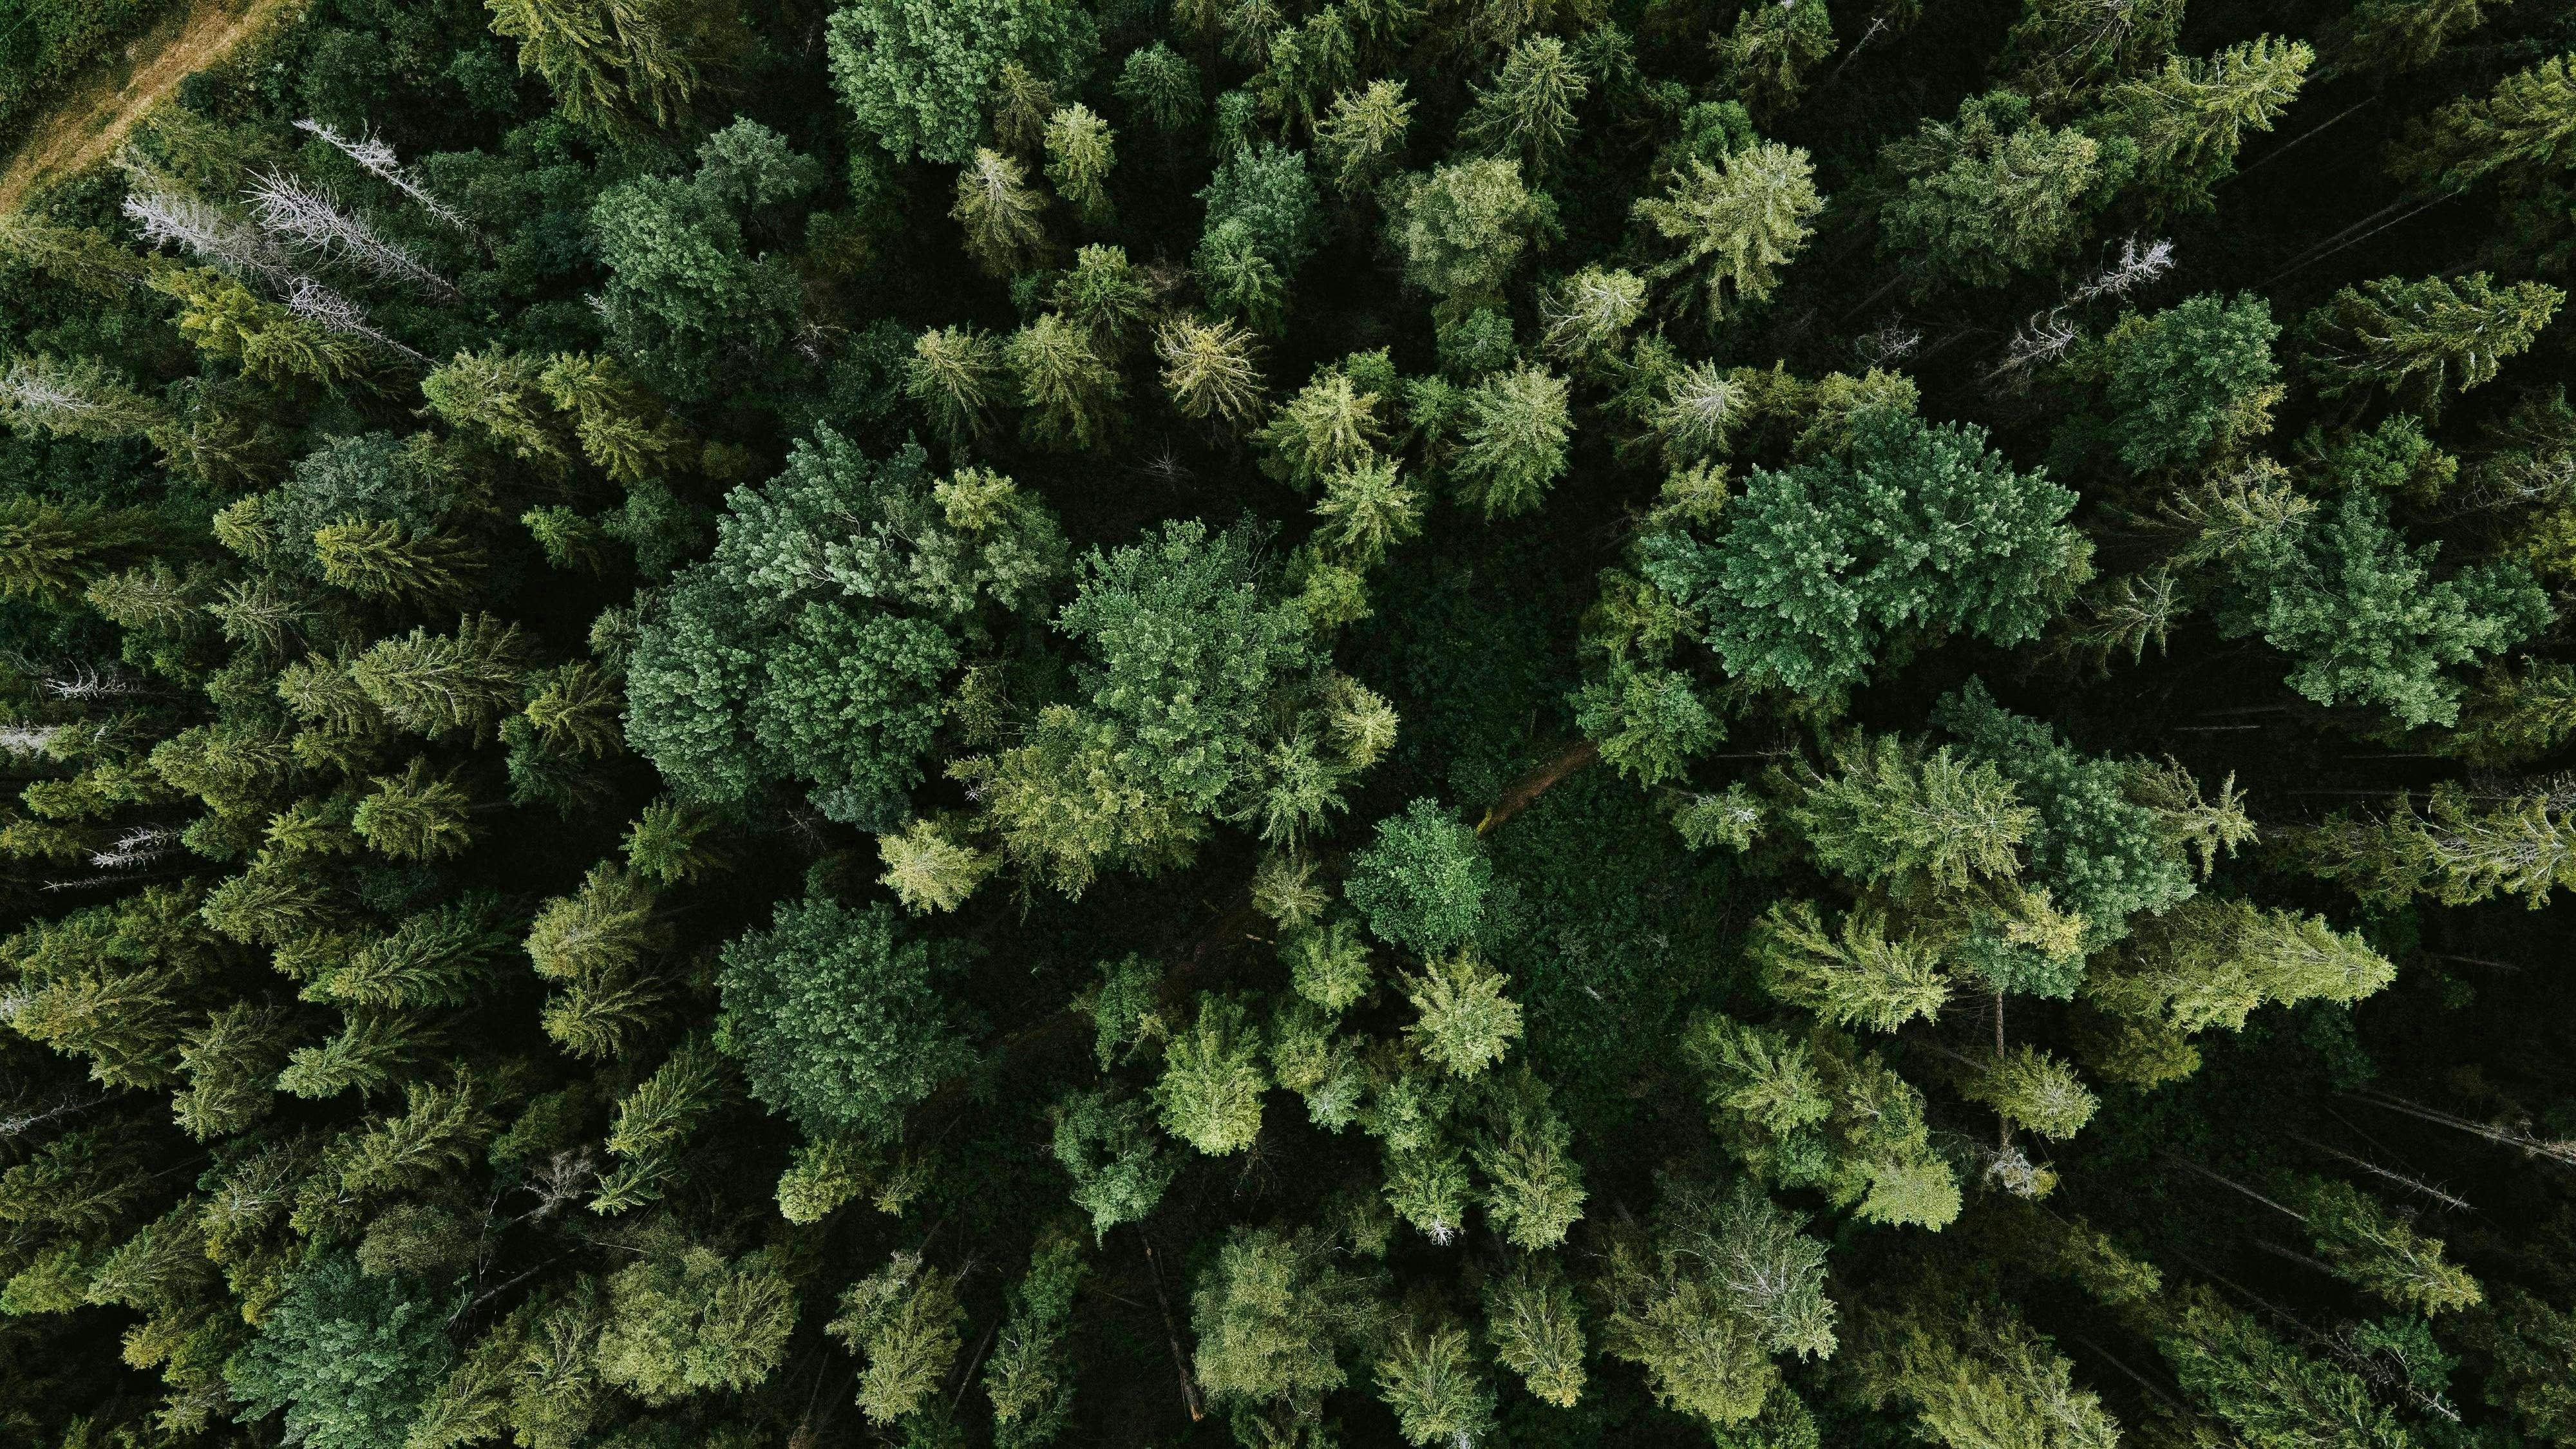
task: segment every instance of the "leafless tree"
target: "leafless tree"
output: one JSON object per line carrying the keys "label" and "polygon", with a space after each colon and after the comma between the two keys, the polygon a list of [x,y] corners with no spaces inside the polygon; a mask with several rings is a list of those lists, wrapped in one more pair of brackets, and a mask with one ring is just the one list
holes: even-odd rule
{"label": "leafless tree", "polygon": [[284,248],[316,258],[341,260],[386,280],[413,286],[442,300],[454,300],[458,289],[398,244],[382,236],[365,218],[342,208],[329,192],[291,176],[272,173],[257,177],[247,196],[260,226]]}
{"label": "leafless tree", "polygon": [[461,232],[473,234],[474,229],[463,215],[434,196],[399,164],[395,151],[384,142],[371,136],[354,139],[343,136],[328,124],[309,118],[297,121],[297,127],[333,146],[369,173],[395,187],[435,219]]}
{"label": "leafless tree", "polygon": [[286,304],[291,312],[334,331],[363,338],[389,348],[416,362],[426,363],[428,359],[422,354],[378,330],[356,302],[310,278],[298,277],[289,291]]}

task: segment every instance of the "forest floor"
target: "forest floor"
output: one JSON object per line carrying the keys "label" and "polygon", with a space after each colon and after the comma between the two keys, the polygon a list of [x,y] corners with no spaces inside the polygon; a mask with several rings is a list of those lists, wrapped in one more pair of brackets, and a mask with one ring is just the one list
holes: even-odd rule
{"label": "forest floor", "polygon": [[65,99],[31,122],[0,175],[0,213],[16,208],[38,181],[74,174],[108,157],[132,128],[190,74],[213,64],[256,33],[292,0],[192,0],[126,47],[118,58],[82,80]]}

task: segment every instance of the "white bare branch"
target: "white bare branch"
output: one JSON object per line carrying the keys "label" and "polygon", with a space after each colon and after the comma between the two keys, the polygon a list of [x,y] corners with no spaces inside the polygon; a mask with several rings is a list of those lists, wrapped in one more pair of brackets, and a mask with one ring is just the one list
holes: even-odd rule
{"label": "white bare branch", "polygon": [[463,215],[437,198],[400,164],[395,152],[387,143],[368,135],[353,140],[341,135],[330,125],[307,117],[295,124],[337,149],[369,173],[395,187],[436,220],[472,236],[476,231]]}
{"label": "white bare branch", "polygon": [[399,245],[381,236],[365,218],[343,209],[329,192],[287,175],[269,174],[257,177],[248,195],[260,226],[287,249],[321,259],[340,259],[386,280],[411,285],[445,301],[460,295],[454,286]]}

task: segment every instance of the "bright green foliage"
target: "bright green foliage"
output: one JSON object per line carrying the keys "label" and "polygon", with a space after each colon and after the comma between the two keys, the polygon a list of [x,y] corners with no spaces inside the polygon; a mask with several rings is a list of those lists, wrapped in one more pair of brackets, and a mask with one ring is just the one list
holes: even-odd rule
{"label": "bright green foliage", "polygon": [[1411,1325],[1399,1331],[1374,1368],[1379,1395],[1396,1415],[1399,1431],[1415,1446],[1474,1444],[1494,1426],[1495,1396],[1475,1368],[1465,1328],[1454,1323],[1431,1326]]}
{"label": "bright green foliage", "polygon": [[283,1410],[288,1433],[318,1449],[374,1449],[399,1442],[422,1402],[446,1370],[451,1356],[440,1305],[415,1282],[363,1276],[354,1258],[329,1253],[304,1265],[251,1344],[225,1366],[225,1381],[243,1407],[242,1420],[257,1420]]}
{"label": "bright green foliage", "polygon": [[1066,317],[1089,328],[1096,346],[1114,355],[1126,353],[1141,336],[1153,302],[1153,282],[1147,274],[1129,261],[1123,247],[1088,245],[1078,249],[1073,267],[1056,280],[1050,298]]}
{"label": "bright green foliage", "polygon": [[1861,1364],[1862,1385],[1872,1399],[1895,1397],[1917,1409],[1916,1431],[1927,1441],[1954,1449],[2116,1449],[2122,1429],[2093,1392],[2076,1386],[2072,1364],[2007,1307],[1973,1304],[1965,1311],[1912,1312],[1887,1327],[1884,1341],[1869,1342]]}
{"label": "bright green foliage", "polygon": [[770,930],[741,936],[723,947],[721,1046],[740,1059],[754,1095],[818,1135],[852,1130],[889,1140],[899,1132],[904,1111],[948,1079],[969,1069],[975,1058],[937,984],[960,966],[964,948],[953,942],[912,939],[892,911],[879,904],[861,912],[824,898],[780,905]]}
{"label": "bright green foliage", "polygon": [[1863,1220],[1941,1228],[1958,1215],[1960,1190],[1950,1168],[1932,1151],[1920,1093],[1878,1060],[1829,1030],[1819,1029],[1802,1041],[1777,1030],[1712,1015],[1697,1019],[1683,1041],[1684,1056],[1709,1080],[1714,1124],[1730,1149],[1764,1180],[1784,1188],[1813,1187]]}
{"label": "bright green foliage", "polygon": [[1114,132],[1100,116],[1078,103],[1059,110],[1047,121],[1044,134],[1047,177],[1077,214],[1094,225],[1104,224],[1114,215],[1105,185],[1116,160]]}
{"label": "bright green foliage", "polygon": [[1579,62],[1555,36],[1535,36],[1523,40],[1510,52],[1488,86],[1476,88],[1474,103],[1459,129],[1462,138],[1489,152],[1517,158],[1535,175],[1544,175],[1570,142],[1575,131],[1575,110],[1590,90]]}
{"label": "bright green foliage", "polygon": [[914,1253],[897,1252],[882,1270],[852,1284],[841,1296],[838,1315],[824,1329],[865,1362],[857,1384],[857,1403],[871,1423],[889,1424],[918,1410],[946,1379],[962,1346],[959,1330],[965,1315],[956,1295],[955,1280]]}
{"label": "bright green foliage", "polygon": [[2322,918],[2281,911],[2266,912],[2248,902],[2199,897],[2140,925],[2109,971],[2088,977],[2084,994],[2108,1010],[2136,1019],[2161,1021],[2184,1033],[2215,1025],[2236,1032],[2258,1005],[2320,999],[2348,1004],[2378,992],[2394,979],[2396,969],[2356,933],[2335,933]]}
{"label": "bright green foliage", "polygon": [[1378,190],[1386,219],[1386,243],[1403,261],[1405,283],[1431,293],[1449,310],[1463,312],[1497,296],[1527,249],[1544,244],[1557,228],[1555,205],[1544,193],[1534,193],[1525,186],[1518,160],[1485,158],[1394,177]]}
{"label": "bright green foliage", "polygon": [[1051,311],[1010,335],[1002,347],[1003,362],[1018,384],[1023,436],[1034,446],[1063,451],[1087,450],[1105,443],[1117,432],[1121,420],[1118,406],[1125,394],[1124,380],[1101,358],[1089,332]]}
{"label": "bright green foliage", "polygon": [[1113,88],[1119,98],[1143,113],[1160,132],[1177,133],[1194,123],[1205,108],[1202,80],[1197,66],[1159,39],[1128,54]]}
{"label": "bright green foliage", "polygon": [[1652,277],[1698,276],[1709,318],[1714,323],[1747,305],[1764,301],[1777,289],[1781,271],[1801,253],[1824,200],[1812,184],[1812,167],[1806,152],[1771,141],[1729,153],[1719,167],[1694,158],[1662,196],[1639,198],[1633,213],[1682,254],[1655,267]]}
{"label": "bright green foliage", "polygon": [[1054,1109],[1053,1155],[1072,1181],[1071,1202],[1091,1215],[1096,1238],[1104,1240],[1111,1229],[1125,1223],[1142,1221],[1151,1214],[1180,1165],[1174,1156],[1164,1151],[1149,1104],[1139,1100],[1119,1100],[1102,1091],[1073,1095]]}
{"label": "bright green foliage", "polygon": [[1063,566],[1063,543],[1050,514],[1004,479],[965,473],[933,483],[917,447],[876,464],[840,435],[822,429],[797,447],[777,479],[731,493],[713,559],[686,570],[647,607],[628,672],[628,739],[685,798],[721,806],[746,801],[774,782],[810,781],[814,802],[837,819],[880,817],[921,777],[920,760],[942,718],[934,689],[957,660],[955,637],[989,604],[1008,611],[1032,607]]}
{"label": "bright green foliage", "polygon": [[1666,1183],[1657,1206],[1651,1240],[1631,1231],[1613,1238],[1602,1285],[1610,1309],[1603,1333],[1604,1351],[1641,1367],[1658,1401],[1721,1431],[1754,1419],[1779,1383],[1771,1353],[1829,1356],[1834,1348],[1833,1305],[1822,1296],[1822,1245],[1798,1232],[1802,1220],[1783,1214],[1747,1184],[1726,1198],[1698,1188]]}
{"label": "bright green foliage", "polygon": [[2159,313],[2119,338],[2106,383],[2106,397],[2113,412],[2112,433],[2122,461],[2138,471],[2192,464],[2259,429],[2262,400],[2277,395],[2271,345],[2278,333],[2264,300],[2247,293],[2230,302],[2216,294],[2202,294]]}
{"label": "bright green foliage", "polygon": [[2192,1289],[2183,1312],[2156,1342],[2187,1395],[2201,1408],[2226,1424],[2249,1449],[2406,1449],[2413,1441],[2394,1412],[2374,1402],[2363,1381],[2342,1369],[2310,1357],[2278,1339],[2245,1314],[2222,1304],[2209,1289]]}
{"label": "bright green foliage", "polygon": [[462,853],[474,838],[467,821],[470,799],[451,777],[433,774],[425,756],[415,756],[403,775],[374,777],[375,790],[357,805],[351,826],[374,850],[400,860],[435,860]]}
{"label": "bright green foliage", "polygon": [[753,1253],[731,1261],[708,1247],[691,1245],[650,1254],[608,1278],[608,1318],[595,1350],[602,1378],[649,1403],[665,1403],[693,1394],[747,1390],[763,1382],[781,1363],[798,1314],[794,1289],[768,1253]]}
{"label": "bright green foliage", "polygon": [[1055,1439],[1069,1417],[1074,1389],[1065,1344],[1072,1325],[1075,1293],[1087,1269],[1077,1238],[1052,1225],[1041,1232],[1024,1276],[1010,1290],[1010,1315],[999,1333],[982,1381],[993,1406],[996,1449],[1029,1449]]}
{"label": "bright green foliage", "polygon": [[2304,841],[2311,871],[2342,880],[2361,897],[2393,907],[2420,893],[2454,906],[2477,903],[2501,893],[2520,895],[2532,910],[2546,905],[2554,888],[2576,883],[2576,826],[2553,794],[2544,791],[2520,795],[2482,809],[2456,781],[2437,782],[2424,811],[2418,813],[2410,795],[2394,800],[2385,820],[2369,825],[2340,814]]}
{"label": "bright green foliage", "polygon": [[1288,1235],[1273,1229],[1237,1227],[1229,1234],[1193,1289],[1190,1315],[1197,1342],[1192,1361],[1195,1378],[1213,1406],[1236,1414],[1238,1429],[1265,1420],[1284,1431],[1319,1417],[1323,1397],[1348,1381],[1339,1356],[1343,1345],[1375,1324],[1369,1284],[1335,1264],[1328,1244],[1312,1233]]}
{"label": "bright green foliage", "polygon": [[1219,1156],[1245,1150],[1259,1137],[1262,1119],[1261,1094],[1270,1084],[1262,1063],[1259,1033],[1239,1001],[1203,992],[1190,1024],[1174,1034],[1164,1050],[1163,1070],[1152,1091],[1165,1130],[1206,1154]]}
{"label": "bright green foliage", "polygon": [[2430,1316],[2474,1308],[2484,1300],[2480,1284],[2466,1269],[2445,1260],[2442,1241],[2419,1234],[2407,1218],[2392,1212],[2348,1182],[2315,1178],[2298,1200],[2305,1212],[2309,1235],[2320,1256],[2342,1277],[2392,1305]]}
{"label": "bright green foliage", "polygon": [[1826,0],[1789,0],[1785,3],[1750,5],[1740,11],[1733,30],[1727,36],[1711,36],[1711,47],[1726,70],[1728,81],[1736,92],[1749,98],[1763,113],[1775,113],[1793,107],[1803,90],[1807,73],[1837,48]]}
{"label": "bright green foliage", "polygon": [[1862,907],[1845,916],[1838,933],[1829,933],[1812,902],[1774,905],[1758,925],[1749,953],[1763,966],[1765,987],[1781,999],[1807,1008],[1834,1026],[1860,1025],[1890,1033],[1917,1017],[1936,1020],[1952,989],[1937,950],[1904,937],[1889,938],[1884,915]]}
{"label": "bright green foliage", "polygon": [[565,115],[604,130],[668,125],[682,118],[701,78],[701,59],[691,53],[693,42],[704,42],[712,12],[691,15],[685,6],[615,4],[602,0],[485,0],[495,34],[518,40],[518,71],[540,74]]}
{"label": "bright green foliage", "polygon": [[1291,276],[1322,241],[1324,221],[1320,198],[1308,173],[1305,154],[1266,144],[1227,160],[1197,197],[1206,205],[1207,235],[1211,237],[1231,226],[1238,226],[1248,245],[1285,278]]}
{"label": "bright green foliage", "polygon": [[1540,347],[1558,359],[1578,363],[1594,360],[1615,347],[1624,332],[1644,315],[1647,291],[1642,279],[1626,270],[1607,270],[1596,264],[1582,268],[1542,293],[1539,301]]}
{"label": "bright green foliage", "polygon": [[1583,1335],[1572,1289],[1561,1275],[1536,1266],[1546,1260],[1523,1260],[1508,1274],[1488,1278],[1484,1291],[1485,1331],[1500,1363],[1522,1377],[1532,1395],[1558,1408],[1569,1408],[1579,1401],[1585,1380]]}
{"label": "bright green foliage", "polygon": [[1426,957],[1438,956],[1470,938],[1481,922],[1493,872],[1473,832],[1431,799],[1416,799],[1400,814],[1378,822],[1374,844],[1354,857],[1344,891],[1379,938]]}
{"label": "bright green foliage", "polygon": [[2092,127],[2108,146],[2134,145],[2138,185],[2151,214],[2209,211],[2215,208],[2214,188],[2234,173],[2234,160],[2248,132],[2267,132],[2298,96],[2317,54],[2307,43],[2266,36],[2233,45],[2207,59],[2168,55],[2161,68],[2115,85],[2104,97],[2102,114]]}
{"label": "bright green foliage", "polygon": [[1998,769],[2037,815],[2027,835],[2025,880],[2048,890],[2056,907],[2082,917],[2084,943],[2091,949],[2121,938],[2132,915],[2158,914],[2192,895],[2195,888],[2183,844],[2161,814],[2136,798],[2139,771],[2132,763],[2082,756],[2046,725],[2000,709],[1979,681],[1973,681],[1934,709],[1934,722],[1961,742],[1963,752]]}
{"label": "bright green foliage", "polygon": [[19,494],[0,504],[0,598],[64,599],[77,596],[90,580],[114,567],[124,551],[151,538],[154,530],[148,515],[139,510],[112,510],[90,505],[64,505]]}
{"label": "bright green foliage", "polygon": [[2497,287],[2486,272],[2473,272],[2456,280],[2436,276],[2412,283],[2393,276],[2344,288],[2305,321],[2311,349],[2302,356],[2326,396],[2378,388],[2429,415],[2449,393],[2468,391],[2496,378],[2503,362],[2529,347],[2565,298],[2559,289],[2533,281]]}
{"label": "bright green foliage", "polygon": [[2486,175],[2502,171],[2519,178],[2547,174],[2559,167],[2576,137],[2576,82],[2569,70],[2576,57],[2555,56],[2500,80],[2486,97],[2464,97],[2414,123],[2391,168],[2407,181],[2463,191]]}
{"label": "bright green foliage", "polygon": [[1432,958],[1419,973],[1405,979],[1406,995],[1418,1017],[1405,1031],[1424,1056],[1457,1078],[1472,1079],[1501,1058],[1521,1032],[1521,1008],[1502,994],[1508,978],[1490,967],[1470,944],[1449,955]]}
{"label": "bright green foliage", "polygon": [[2055,1142],[2074,1136],[2098,1111],[2099,1101],[2068,1065],[2025,1043],[2003,1057],[1985,1064],[1963,1088],[1963,1093],[1990,1106],[2014,1125]]}
{"label": "bright green foliage", "polygon": [[1006,278],[1033,268],[1047,253],[1048,245],[1042,217],[1046,202],[1044,194],[1028,184],[1026,169],[1018,160],[987,148],[979,148],[958,174],[951,217],[963,227],[967,252],[988,274]]}
{"label": "bright green foliage", "polygon": [[2133,162],[2133,148],[2109,148],[2074,128],[2052,129],[2032,118],[2029,99],[2010,91],[1993,91],[1963,100],[1955,122],[1924,122],[1915,137],[1891,145],[1886,159],[1906,178],[1904,193],[1887,201],[1880,212],[1881,250],[1913,259],[1926,278],[1949,277],[1973,286],[2002,286],[2013,274],[2045,268],[2081,241],[2090,211]]}
{"label": "bright green foliage", "polygon": [[1954,757],[1949,746],[1928,750],[1901,737],[1853,735],[1834,749],[1835,776],[1810,778],[1803,796],[1782,813],[1806,838],[1810,855],[1824,868],[1865,883],[1925,880],[1938,887],[1963,888],[1973,879],[2011,877],[2021,868],[2016,851],[2039,823],[2039,813],[2021,801],[2014,784],[1992,765]]}
{"label": "bright green foliage", "polygon": [[1259,364],[1259,346],[1243,328],[1226,319],[1207,324],[1184,316],[1166,323],[1156,336],[1154,349],[1164,365],[1160,378],[1175,407],[1187,418],[1217,418],[1231,427],[1242,428],[1259,416],[1266,406],[1266,388]]}
{"label": "bright green foliage", "polygon": [[953,911],[963,904],[1001,864],[999,857],[962,842],[956,823],[940,817],[918,817],[901,831],[879,834],[877,844],[886,871],[878,879],[894,891],[898,900],[913,914]]}
{"label": "bright green foliage", "polygon": [[1347,90],[1334,99],[1330,112],[1315,125],[1316,154],[1329,181],[1345,196],[1357,195],[1374,187],[1400,158],[1414,113],[1414,103],[1406,94],[1406,82],[1398,78],[1380,78],[1362,88]]}
{"label": "bright green foliage", "polygon": [[1568,381],[1536,366],[1526,366],[1491,378],[1467,393],[1459,450],[1450,468],[1461,503],[1479,509],[1489,521],[1535,511],[1566,466],[1572,424]]}
{"label": "bright green foliage", "polygon": [[1586,1197],[1580,1164],[1574,1156],[1571,1129],[1551,1104],[1547,1084],[1526,1068],[1491,1087],[1484,1108],[1484,1120],[1473,1138],[1471,1156],[1488,1185],[1482,1198],[1491,1222],[1513,1246],[1533,1253],[1556,1247],[1580,1218]]}
{"label": "bright green foliage", "polygon": [[1263,471],[1303,493],[1336,472],[1366,467],[1373,462],[1375,445],[1383,441],[1383,426],[1377,409],[1383,400],[1341,366],[1323,367],[1251,437],[1264,450]]}
{"label": "bright green foliage", "polygon": [[914,341],[914,357],[905,364],[905,394],[923,405],[933,420],[954,443],[983,432],[1000,395],[999,378],[1003,364],[998,340],[970,325],[923,331]]}
{"label": "bright green foliage", "polygon": [[2063,523],[2076,497],[2038,472],[2019,473],[1988,447],[1982,429],[1954,424],[1928,426],[1906,415],[1873,409],[1858,416],[1849,453],[1752,474],[1741,497],[1728,504],[1729,528],[1714,545],[1670,529],[1647,537],[1645,574],[1664,592],[1710,620],[1709,640],[1733,675],[1802,692],[1864,681],[1888,636],[1904,631],[1963,632],[2004,645],[2034,639],[2089,571],[2089,543]]}
{"label": "bright green foliage", "polygon": [[864,0],[832,14],[827,41],[832,78],[859,131],[872,137],[898,160],[956,164],[970,158],[981,126],[983,98],[1004,64],[1015,59],[1038,64],[1048,79],[1068,82],[1083,72],[1099,44],[1092,20],[1083,10],[1060,0]]}
{"label": "bright green foliage", "polygon": [[2490,658],[2549,626],[2554,615],[2545,594],[2518,563],[2480,563],[2442,578],[2432,571],[2439,544],[2414,547],[2389,523],[2386,497],[2358,490],[2344,495],[2326,514],[2248,546],[2234,563],[2237,593],[2220,615],[2221,629],[2230,636],[2257,634],[2296,661],[2286,681],[2302,695],[2322,705],[2359,704],[2383,708],[2411,726],[2457,720],[2461,688],[2441,667]]}

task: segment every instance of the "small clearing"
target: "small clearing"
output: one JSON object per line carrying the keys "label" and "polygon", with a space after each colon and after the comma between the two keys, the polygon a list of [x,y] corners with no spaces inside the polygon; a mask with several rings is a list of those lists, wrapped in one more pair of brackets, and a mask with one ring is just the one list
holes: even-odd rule
{"label": "small clearing", "polygon": [[176,25],[166,20],[129,46],[120,65],[122,80],[112,72],[81,84],[66,100],[33,120],[0,177],[0,211],[15,209],[38,181],[76,173],[108,157],[131,130],[189,74],[208,67],[255,34],[285,5],[283,0],[193,0]]}

